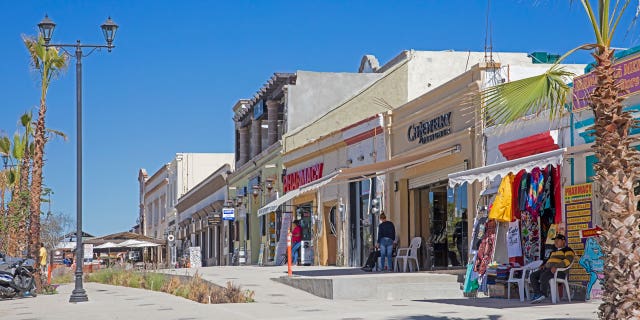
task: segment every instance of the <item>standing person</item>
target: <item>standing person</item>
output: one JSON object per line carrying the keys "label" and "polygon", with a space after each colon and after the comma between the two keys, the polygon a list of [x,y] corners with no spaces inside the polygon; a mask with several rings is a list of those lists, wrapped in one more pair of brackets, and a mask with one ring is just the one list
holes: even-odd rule
{"label": "standing person", "polygon": [[[534,294],[532,303],[539,303],[545,300],[547,292],[549,292],[550,288],[549,280],[553,278],[557,268],[566,268],[572,263],[575,255],[573,249],[567,246],[565,236],[558,233],[554,239],[554,248],[549,257],[541,267],[542,268],[530,274],[531,284],[534,290]],[[565,273],[563,272],[558,272],[558,278],[565,278]]]}
{"label": "standing person", "polygon": [[461,258],[461,265],[466,266],[468,258],[468,247],[469,239],[468,241],[467,220],[467,211],[468,210],[464,209],[462,215],[462,220],[456,223],[454,232],[453,239],[456,245],[459,254]]}
{"label": "standing person", "polygon": [[295,220],[291,223],[293,224],[292,237],[292,264],[296,265],[298,262],[298,250],[300,249],[302,237],[302,229],[300,225],[300,221],[299,220]]}
{"label": "standing person", "polygon": [[[392,222],[386,220],[386,216],[383,211],[380,215],[380,223],[378,227],[378,240],[375,248],[380,248],[381,265],[378,267],[382,270],[393,271],[392,264],[393,264],[392,257],[393,246],[395,242],[396,236],[395,232],[395,228]],[[388,267],[385,267],[385,258],[388,259]]]}
{"label": "standing person", "polygon": [[40,243],[41,247],[40,246],[38,257],[39,255],[39,264],[41,272],[41,276],[42,276],[46,277],[47,273],[47,251],[44,245],[44,243]]}

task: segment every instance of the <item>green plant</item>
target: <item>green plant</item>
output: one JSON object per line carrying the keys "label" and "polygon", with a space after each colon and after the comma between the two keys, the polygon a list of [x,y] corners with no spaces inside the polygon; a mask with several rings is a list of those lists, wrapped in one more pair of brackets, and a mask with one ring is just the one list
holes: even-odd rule
{"label": "green plant", "polygon": [[149,272],[142,273],[134,271],[111,269],[106,269],[86,275],[85,280],[89,282],[96,282],[106,284],[139,288],[163,292],[195,301],[201,303],[208,304],[231,303],[241,303],[254,302],[254,292],[250,290],[242,290],[240,287],[228,282],[226,287],[220,287],[205,280],[197,273],[192,277],[188,281],[176,276],[172,276],[159,273]]}
{"label": "green plant", "polygon": [[42,291],[43,292],[40,294],[50,295],[59,293],[57,291],[58,284],[43,284]]}

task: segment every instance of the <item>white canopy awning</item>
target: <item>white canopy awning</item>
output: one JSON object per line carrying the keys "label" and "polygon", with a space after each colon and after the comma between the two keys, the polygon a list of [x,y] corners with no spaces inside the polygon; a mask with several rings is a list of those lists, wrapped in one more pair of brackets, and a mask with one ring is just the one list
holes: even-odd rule
{"label": "white canopy awning", "polygon": [[448,175],[450,188],[466,183],[471,183],[483,180],[487,178],[492,180],[498,177],[503,177],[510,173],[516,173],[522,170],[529,172],[536,167],[543,168],[549,165],[559,165],[562,163],[564,154],[567,151],[564,148],[521,158],[472,169]]}
{"label": "white canopy awning", "polygon": [[314,191],[326,185],[332,181],[336,177],[342,172],[339,170],[319,179],[306,184],[293,191],[289,192],[283,196],[271,202],[258,210],[257,216],[259,217],[268,213],[276,211],[279,206],[284,203],[300,195],[310,192]]}
{"label": "white canopy awning", "polygon": [[145,241],[143,241],[143,242],[139,244],[133,245],[130,247],[137,247],[135,248],[144,247],[153,247],[160,246],[160,244],[153,243]]}
{"label": "white canopy awning", "polygon": [[112,242],[107,242],[105,243],[94,247],[94,249],[105,249],[117,247],[118,245]]}
{"label": "white canopy awning", "polygon": [[257,215],[259,217],[268,213],[276,211],[279,206],[284,203],[294,198],[298,195],[300,194],[300,189],[296,189],[291,191],[271,202],[266,205],[258,210]]}
{"label": "white canopy awning", "polygon": [[141,244],[146,243],[144,241],[134,240],[135,239],[130,239],[117,244],[117,247],[135,247]]}

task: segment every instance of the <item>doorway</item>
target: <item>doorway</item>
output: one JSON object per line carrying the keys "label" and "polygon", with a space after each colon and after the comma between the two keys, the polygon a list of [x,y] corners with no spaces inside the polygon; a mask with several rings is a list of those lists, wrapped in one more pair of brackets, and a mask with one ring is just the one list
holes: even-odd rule
{"label": "doorway", "polygon": [[337,257],[337,233],[336,224],[337,206],[330,206],[332,207],[325,206],[323,212],[323,220],[325,225],[323,229],[324,234],[327,242],[327,265],[336,265]]}
{"label": "doorway", "polygon": [[415,225],[412,233],[422,238],[423,242],[419,258],[421,265],[428,270],[454,268],[461,268],[467,260],[467,245],[466,188],[455,193],[447,187],[446,181],[445,181],[412,190],[414,203],[411,207],[415,210],[413,218]]}
{"label": "doorway", "polygon": [[370,213],[371,196],[376,194],[371,190],[376,190],[376,178],[350,183],[349,228],[350,260],[349,265],[353,267],[362,266],[366,260],[370,252],[373,251],[376,241],[377,216]]}

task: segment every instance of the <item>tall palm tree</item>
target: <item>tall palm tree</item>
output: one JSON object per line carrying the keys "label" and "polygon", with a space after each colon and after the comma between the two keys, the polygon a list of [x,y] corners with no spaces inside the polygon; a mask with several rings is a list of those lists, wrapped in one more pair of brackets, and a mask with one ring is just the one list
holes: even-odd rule
{"label": "tall palm tree", "polygon": [[45,118],[47,110],[46,97],[51,81],[62,72],[65,70],[68,64],[68,57],[57,49],[52,47],[46,47],[42,36],[35,38],[23,36],[23,41],[30,55],[32,67],[37,70],[40,76],[41,91],[38,117],[35,128],[34,139],[33,162],[30,196],[30,202],[31,219],[30,223],[31,245],[31,249],[33,256],[37,256],[40,240],[40,196],[42,192],[42,175],[44,152],[44,148],[47,141],[46,135]]}
{"label": "tall palm tree", "polygon": [[[7,247],[9,238],[7,233],[8,229],[8,211],[5,205],[6,196],[6,192],[10,189],[9,176],[9,170],[4,166],[0,172],[0,252],[7,252],[8,247]],[[0,156],[6,159],[10,156],[10,139],[6,136],[2,136],[0,139]]]}
{"label": "tall palm tree", "polygon": [[[596,38],[596,43],[583,45],[566,53],[558,63],[577,50],[583,49],[590,50],[595,60],[594,73],[597,79],[596,88],[589,98],[589,105],[595,117],[594,129],[595,141],[592,148],[598,160],[594,181],[599,185],[602,198],[598,212],[603,220],[602,247],[605,254],[605,281],[603,299],[598,315],[603,319],[636,319],[640,317],[640,226],[640,213],[636,208],[640,197],[634,193],[634,185],[640,177],[640,153],[630,146],[637,138],[629,136],[630,128],[635,127],[636,123],[631,114],[623,110],[622,102],[624,93],[614,73],[614,51],[610,45],[621,18],[631,1],[581,0],[581,4],[585,11]],[[553,117],[560,117],[570,89],[565,83],[572,75],[555,64],[545,74],[488,88],[483,93],[487,116],[497,123],[509,123],[523,116],[549,108]]]}

